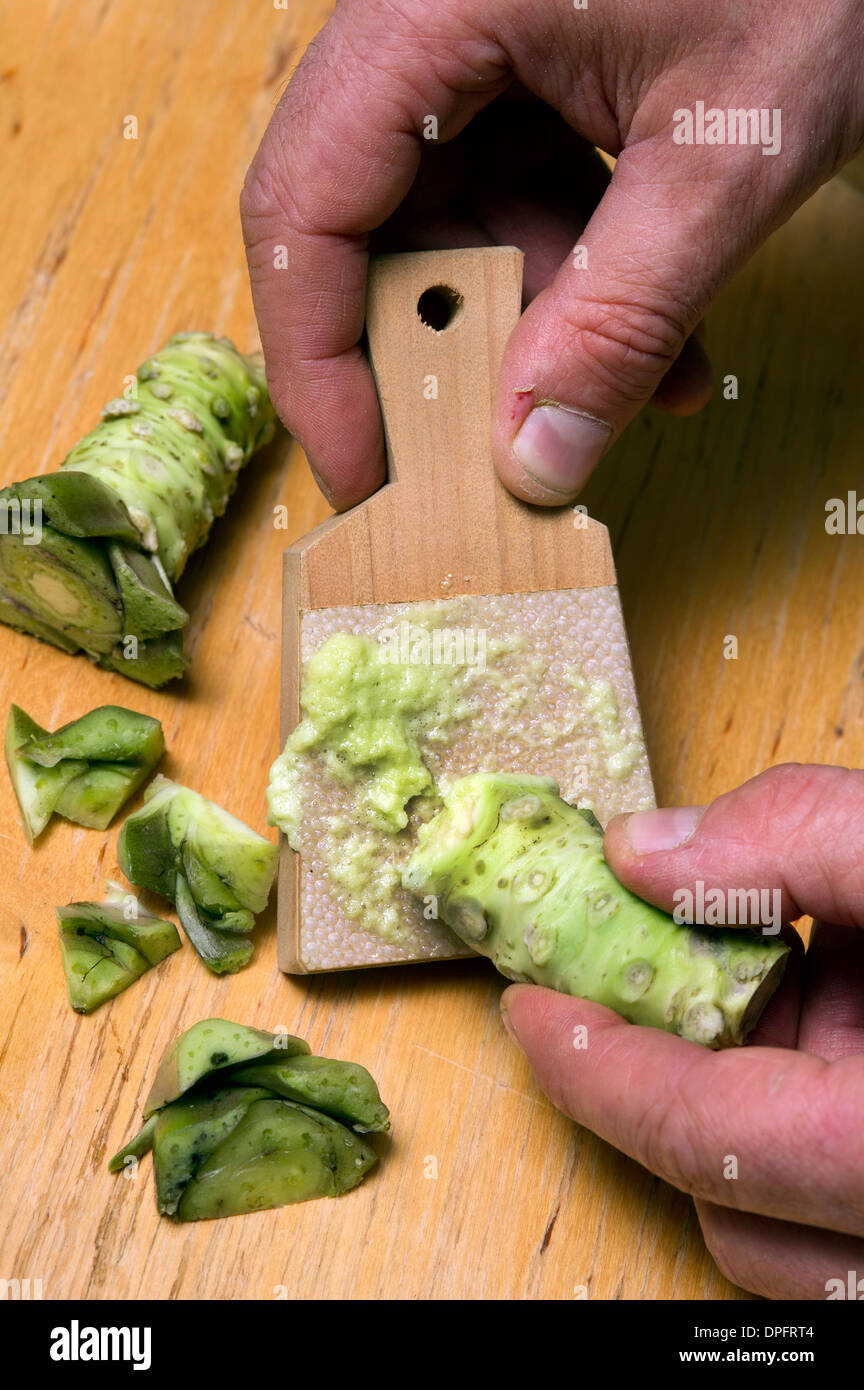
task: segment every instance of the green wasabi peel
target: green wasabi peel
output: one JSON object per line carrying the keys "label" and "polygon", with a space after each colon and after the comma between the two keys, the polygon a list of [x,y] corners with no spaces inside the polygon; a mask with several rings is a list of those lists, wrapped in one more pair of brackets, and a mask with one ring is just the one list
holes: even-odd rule
{"label": "green wasabi peel", "polygon": [[145,804],[125,821],[116,848],[121,869],[132,883],[168,898],[176,907],[183,927],[199,956],[213,973],[234,973],[248,963],[253,950],[250,936],[256,915],[265,909],[277,868],[278,848],[219,806],[198,793],[164,777],[157,777],[145,793]]}
{"label": "green wasabi peel", "polygon": [[46,768],[23,757],[18,749],[30,739],[46,735],[47,731],[35,722],[18,706],[12,704],[7,722],[5,738],[5,754],[10,777],[28,837],[32,844],[51,820],[60,797],[67,784],[88,768],[85,761],[70,761]]}
{"label": "green wasabi peel", "polygon": [[145,1106],[145,1127],[109,1163],[110,1172],[122,1171],[130,1158],[138,1160],[153,1149],[158,1212],[180,1222],[243,1214],[321,1197],[336,1197],[357,1187],[378,1162],[378,1155],[363,1135],[367,1131],[389,1128],[389,1113],[370,1074],[359,1065],[309,1056],[308,1043],[287,1034],[272,1034],[217,1018],[194,1024],[165,1054]]}
{"label": "green wasabi peel", "polygon": [[5,749],[8,769],[31,844],[44,829],[54,814],[80,825],[105,830],[123,805],[150,776],[165,751],[163,728],[158,720],[118,706],[102,706],[50,734],[17,706],[12,705],[7,723]]}
{"label": "green wasabi peel", "polygon": [[789,951],[781,941],[740,929],[704,929],[677,924],[672,917],[635,896],[616,879],[603,856],[603,834],[594,817],[564,802],[551,778],[477,773],[454,782],[444,796],[444,809],[419,831],[418,844],[401,878],[410,893],[437,900],[437,913],[457,935],[512,980],[535,983],[608,1006],[633,1023],[658,1027],[716,1049],[742,1043],[779,983]]}
{"label": "green wasabi peel", "polygon": [[151,968],[181,947],[180,938],[173,924],[152,916],[136,906],[135,915],[130,915],[115,903],[76,902],[56,909],[62,959],[70,1004],[76,1012],[87,1014],[127,988]]}

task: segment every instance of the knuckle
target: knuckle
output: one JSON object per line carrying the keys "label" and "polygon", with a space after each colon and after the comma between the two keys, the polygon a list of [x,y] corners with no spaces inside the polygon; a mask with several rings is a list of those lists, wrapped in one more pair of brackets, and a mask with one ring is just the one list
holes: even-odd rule
{"label": "knuckle", "polygon": [[622,300],[613,302],[581,301],[571,313],[571,324],[582,343],[602,384],[627,400],[642,401],[652,393],[657,383],[678,356],[688,331],[684,313],[669,308]]}
{"label": "knuckle", "polygon": [[846,827],[859,824],[864,796],[864,774],[859,770],[803,764],[786,764],[765,771],[736,793],[729,793],[724,809],[724,829],[739,839],[746,836],[774,858],[778,879],[787,889],[795,916],[818,904],[818,914],[833,921],[860,921],[864,912],[864,871],[861,858],[862,834],[844,832]]}
{"label": "knuckle", "polygon": [[254,164],[247,173],[240,195],[240,215],[249,240],[248,230],[265,215],[269,214],[272,204],[269,190],[266,185],[270,181],[266,175],[262,178],[262,170]]}
{"label": "knuckle", "polygon": [[267,227],[272,228],[274,222],[287,220],[292,225],[296,225],[297,219],[291,192],[291,176],[281,162],[277,166],[262,150],[256,158],[248,173],[240,194],[240,211],[247,242],[254,243]]}
{"label": "knuckle", "polygon": [[[644,1112],[637,1135],[636,1151],[644,1165],[678,1189],[692,1195],[710,1197],[710,1185],[703,1151],[704,1117],[698,1113],[699,1105],[688,1097],[686,1073],[666,1096],[661,1106],[652,1106]],[[700,1058],[695,1067],[707,1059]]]}

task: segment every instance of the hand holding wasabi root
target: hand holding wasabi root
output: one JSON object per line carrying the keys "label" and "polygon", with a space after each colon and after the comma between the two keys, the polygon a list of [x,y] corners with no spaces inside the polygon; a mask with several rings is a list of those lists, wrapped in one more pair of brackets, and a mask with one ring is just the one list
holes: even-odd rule
{"label": "hand holding wasabi root", "polygon": [[444,809],[418,832],[418,845],[402,877],[406,889],[437,904],[437,913],[458,935],[511,979],[535,983],[610,1006],[629,1021],[665,1029],[715,1049],[742,1043],[780,981],[788,950],[784,943],[733,930],[704,931],[681,924],[631,893],[617,880],[604,859],[602,829],[590,811],[582,811],[563,801],[553,780],[538,777],[483,773],[458,779],[444,794]]}
{"label": "hand holding wasabi root", "polygon": [[562,1111],[694,1198],[708,1249],[730,1281],[765,1297],[823,1299],[847,1281],[847,1271],[864,1269],[864,810],[864,772],[837,768],[789,765],[772,769],[703,808],[677,808],[618,818],[607,829],[603,851],[615,874],[637,894],[670,911],[681,888],[781,890],[781,916],[788,921],[810,913],[816,919],[806,956],[794,941],[783,983],[750,1037],[748,1048],[713,1053],[668,1033],[627,1023],[607,1006],[520,984],[507,989],[501,1002],[508,1031],[526,1055],[547,1095]]}
{"label": "hand holding wasabi root", "polygon": [[370,1074],[360,1065],[311,1055],[307,1042],[287,1034],[271,1034],[220,1019],[206,1019],[186,1031],[165,1053],[144,1108],[144,1128],[108,1165],[116,1173],[153,1150],[158,1212],[179,1221],[194,1221],[247,1213],[321,1197],[338,1196],[359,1185],[379,1158],[365,1136],[389,1129],[389,1113]]}

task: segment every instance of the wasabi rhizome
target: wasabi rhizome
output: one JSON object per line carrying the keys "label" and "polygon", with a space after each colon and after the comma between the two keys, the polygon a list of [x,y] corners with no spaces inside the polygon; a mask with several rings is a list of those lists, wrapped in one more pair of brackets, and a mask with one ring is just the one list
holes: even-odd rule
{"label": "wasabi rhizome", "polygon": [[564,803],[553,780],[478,773],[455,782],[444,795],[444,809],[419,831],[418,845],[403,875],[404,886],[417,895],[435,898],[439,915],[465,941],[510,979],[543,985],[608,1006],[633,1023],[655,1026],[716,1049],[742,1043],[780,981],[790,948],[773,937],[758,936],[745,929],[701,929],[676,923],[671,916],[638,898],[617,880],[603,858],[603,831],[591,812]]}
{"label": "wasabi rhizome", "polygon": [[22,481],[0,491],[0,505],[36,510],[41,522],[31,536],[8,530],[0,534],[0,621],[70,652],[85,652],[93,661],[154,688],[186,672],[181,633],[189,618],[173,591],[191,553],[206,542],[214,520],[224,513],[241,468],[274,435],[275,421],[260,359],[242,356],[228,339],[201,332],[179,333],[138,369],[134,391],[108,403],[97,426],[74,446],[57,472]]}

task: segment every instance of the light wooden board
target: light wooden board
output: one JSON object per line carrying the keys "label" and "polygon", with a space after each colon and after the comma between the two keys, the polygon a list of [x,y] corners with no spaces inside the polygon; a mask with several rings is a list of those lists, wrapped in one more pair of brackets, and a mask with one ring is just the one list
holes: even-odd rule
{"label": "light wooden board", "polygon": [[[116,872],[116,830],[104,835],[57,824],[34,855],[26,847],[6,777],[0,771],[0,1090],[4,1184],[0,1277],[42,1278],[45,1297],[492,1297],[569,1299],[581,1285],[595,1298],[737,1297],[706,1256],[688,1200],[553,1112],[497,1021],[498,980],[484,961],[293,981],[278,973],[273,911],[263,919],[254,964],[228,981],[210,978],[187,948],[90,1019],[72,1016],[63,996],[53,905],[99,892],[103,872]],[[609,524],[659,797],[666,802],[707,798],[770,763],[792,758],[861,763],[864,538],[825,536],[824,500],[860,486],[864,198],[841,179],[820,193],[759,255],[709,315],[708,340],[719,372],[739,375],[739,401],[716,400],[693,422],[641,418],[586,492],[592,514]],[[0,476],[3,482],[55,464],[138,362],[174,329],[199,325],[230,333],[246,348],[255,340],[235,203],[245,166],[299,49],[321,21],[325,7],[308,3],[286,11],[219,0],[203,5],[62,2],[41,8],[19,1],[7,8],[0,89],[5,218],[0,229]],[[132,1131],[165,1038],[209,1013],[303,1033],[317,1050],[362,1061],[373,1070],[395,1115],[391,1151],[378,1176],[344,1199],[180,1229],[157,1219],[147,1165],[138,1184],[107,1175],[106,1159]],[[193,613],[194,675],[185,692],[154,694],[0,628],[0,713],[15,698],[43,722],[58,723],[102,701],[121,700],[163,718],[171,751],[166,767],[263,829],[266,769],[278,750],[281,551],[328,514],[297,451],[281,441],[255,467],[182,588]],[[119,137],[127,113],[140,118],[138,144]],[[273,529],[273,507],[290,505],[291,531]],[[739,660],[723,661],[722,641],[737,634]]]}

